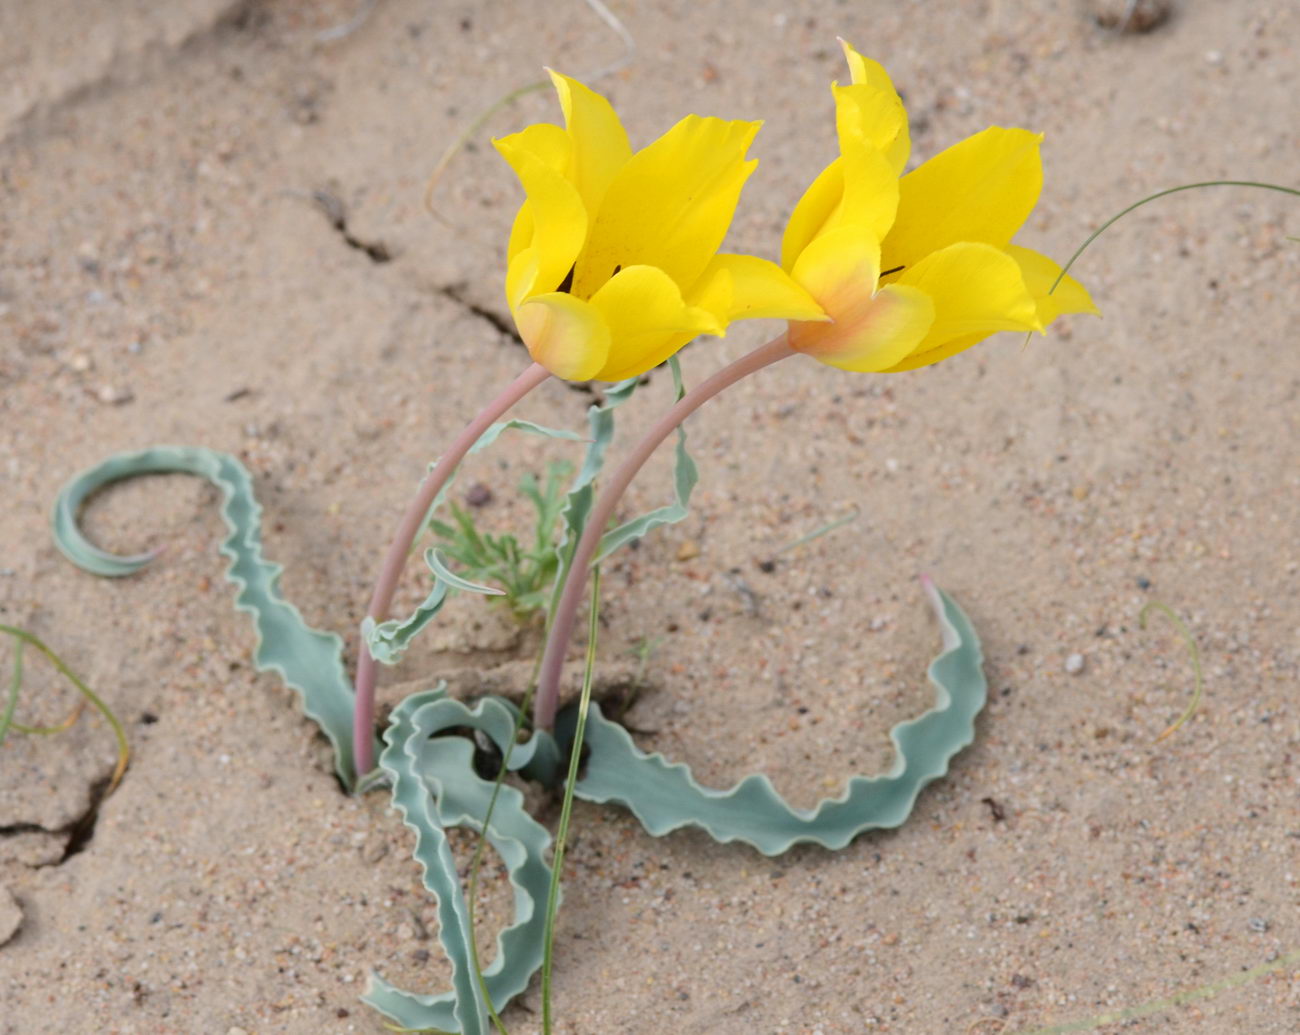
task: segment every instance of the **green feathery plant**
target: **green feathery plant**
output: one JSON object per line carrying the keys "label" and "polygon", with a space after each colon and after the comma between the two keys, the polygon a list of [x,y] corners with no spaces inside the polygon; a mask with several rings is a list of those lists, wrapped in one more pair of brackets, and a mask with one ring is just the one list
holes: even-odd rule
{"label": "green feathery plant", "polygon": [[565,460],[548,463],[544,483],[529,473],[519,482],[518,489],[535,510],[531,543],[522,544],[513,534],[495,535],[481,531],[471,513],[453,502],[449,503],[450,521],[432,518],[426,527],[440,539],[439,550],[460,565],[459,574],[472,581],[492,584],[501,591],[500,600],[520,623],[531,622],[546,610],[559,569],[556,542],[573,466]]}

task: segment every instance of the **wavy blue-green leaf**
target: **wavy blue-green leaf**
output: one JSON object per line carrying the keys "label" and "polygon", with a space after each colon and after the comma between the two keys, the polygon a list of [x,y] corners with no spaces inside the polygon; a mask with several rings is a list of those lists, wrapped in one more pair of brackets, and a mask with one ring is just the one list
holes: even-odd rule
{"label": "wavy blue-green leaf", "polygon": [[501,589],[473,582],[462,577],[451,570],[443,559],[440,551],[436,548],[429,548],[425,553],[424,558],[427,565],[435,578],[444,583],[450,588],[472,593],[484,595],[504,595]]}
{"label": "wavy blue-green leaf", "polygon": [[317,723],[332,744],[338,777],[350,788],[355,780],[351,735],[354,690],[342,663],[343,642],[337,635],[308,627],[298,610],[284,599],[278,586],[282,566],[264,560],[260,532],[261,508],[255,498],[249,473],[234,456],[202,448],[162,446],[140,451],[117,454],[75,476],[58,495],[51,517],[56,546],[76,565],[95,574],[118,577],[134,574],[153,559],[154,553],[118,557],[89,543],[78,525],[79,510],[90,496],[116,481],[149,474],[187,473],[207,479],[223,493],[221,512],[229,533],[219,549],[230,560],[225,577],[237,586],[236,607],[252,615],[258,637],[253,659],[259,670],[276,672],[300,697],[304,713]]}
{"label": "wavy blue-green leaf", "polygon": [[424,629],[441,610],[447,600],[449,589],[448,584],[436,579],[428,595],[405,619],[390,619],[380,623],[375,622],[373,616],[366,616],[361,623],[361,635],[373,658],[382,665],[394,666],[399,663],[414,636]]}
{"label": "wavy blue-green leaf", "polygon": [[[513,738],[518,711],[501,698],[484,698],[472,709],[436,690],[409,696],[394,710],[378,765],[391,779],[394,803],[416,837],[415,857],[421,866],[424,885],[438,900],[439,937],[452,967],[452,989],[436,995],[405,992],[373,974],[363,1000],[406,1029],[435,1029],[460,1035],[489,1035],[488,1011],[474,971],[468,909],[445,830],[458,825],[482,832],[495,784],[475,775],[472,742],[463,736],[436,736],[443,729],[473,727],[486,733],[503,753]],[[494,961],[482,973],[487,994],[498,1011],[523,990],[542,963],[545,914],[537,906],[546,899],[552,872],[545,859],[551,842],[550,834],[526,813],[523,796],[516,788],[502,785],[485,835],[506,866],[514,889],[515,921],[499,934]],[[510,769],[534,772],[537,766],[558,767],[559,754],[549,735],[541,734],[511,752]]]}
{"label": "wavy blue-green leaf", "polygon": [[829,849],[840,849],[865,830],[897,827],[908,817],[923,786],[945,774],[952,757],[974,739],[974,720],[985,703],[987,687],[979,642],[965,614],[946,594],[927,583],[926,589],[942,629],[943,651],[930,665],[928,675],[936,690],[936,705],[922,716],[895,726],[890,733],[897,754],[889,772],[877,777],[850,777],[844,792],[808,810],[793,808],[779,794],[765,775],[751,775],[726,791],[700,786],[685,765],[670,763],[662,755],[640,752],[625,729],[605,718],[593,703],[584,740],[590,749],[586,771],[575,787],[576,796],[596,803],[618,803],[630,808],[651,835],[660,836],[686,826],[699,826],[720,842],[743,841],[767,855],[778,855],[798,843],[817,843]]}

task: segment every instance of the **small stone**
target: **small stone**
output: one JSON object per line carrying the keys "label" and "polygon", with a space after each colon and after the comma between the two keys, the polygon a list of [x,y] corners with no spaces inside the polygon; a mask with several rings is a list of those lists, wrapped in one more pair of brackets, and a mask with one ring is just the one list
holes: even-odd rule
{"label": "small stone", "polygon": [[105,384],[100,387],[96,393],[96,398],[102,403],[110,405],[123,405],[130,402],[134,399],[133,392],[128,388],[121,387]]}
{"label": "small stone", "polygon": [[871,620],[869,627],[871,631],[876,632],[883,630],[886,626],[887,622],[885,618],[878,616]]}
{"label": "small stone", "polygon": [[1074,486],[1071,491],[1073,496],[1076,500],[1081,502],[1087,499],[1091,491],[1091,487],[1085,483],[1081,483]]}
{"label": "small stone", "polygon": [[693,540],[685,540],[680,545],[676,555],[676,559],[681,562],[692,560],[700,555],[700,546]]}
{"label": "small stone", "polygon": [[1173,10],[1173,0],[1087,0],[1086,6],[1093,19],[1099,26],[1123,33],[1148,33],[1168,20]]}
{"label": "small stone", "polygon": [[0,946],[4,945],[16,935],[22,925],[23,915],[21,907],[7,887],[0,885]]}
{"label": "small stone", "polygon": [[363,859],[367,864],[372,864],[376,863],[386,855],[389,849],[388,842],[380,838],[368,842],[362,846],[361,853]]}
{"label": "small stone", "polygon": [[80,373],[88,372],[93,366],[93,360],[87,353],[81,352],[71,354],[67,361],[68,367],[74,371]]}
{"label": "small stone", "polygon": [[494,495],[490,487],[480,482],[470,487],[465,496],[465,500],[468,506],[475,508],[485,507],[493,501]]}
{"label": "small stone", "polygon": [[1267,919],[1256,917],[1248,919],[1248,926],[1251,931],[1255,933],[1266,933],[1270,928],[1270,923]]}
{"label": "small stone", "polygon": [[1077,675],[1083,672],[1085,667],[1085,659],[1083,655],[1079,653],[1072,653],[1065,659],[1065,670],[1068,674]]}

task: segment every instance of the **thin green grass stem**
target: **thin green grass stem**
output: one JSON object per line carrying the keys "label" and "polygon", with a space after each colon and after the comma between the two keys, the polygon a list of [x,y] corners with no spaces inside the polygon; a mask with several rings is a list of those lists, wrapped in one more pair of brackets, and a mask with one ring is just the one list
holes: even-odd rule
{"label": "thin green grass stem", "polygon": [[67,718],[57,725],[41,727],[37,726],[27,726],[14,721],[9,727],[20,734],[38,736],[53,736],[67,731],[76,723],[84,709],[85,701],[79,701]]}
{"label": "thin green grass stem", "polygon": [[445,150],[431,173],[425,189],[424,202],[427,211],[441,222],[448,223],[433,204],[433,197],[439,183],[453,159],[495,114],[524,96],[542,90],[551,85],[549,79],[531,82],[509,92],[480,112]]}
{"label": "thin green grass stem", "polygon": [[582,745],[591,697],[599,620],[600,566],[593,566],[591,583],[589,632],[583,681],[576,726],[572,745],[560,819],[557,831],[553,856],[553,868],[547,904],[542,980],[543,1033],[549,1035],[553,1033],[552,1000],[552,975],[556,917],[565,850],[580,762]]}
{"label": "thin green grass stem", "polygon": [[2,745],[13,720],[17,699],[23,676],[23,651],[26,643],[20,639],[15,643],[15,656],[9,693],[4,713],[0,718],[0,745]]}
{"label": "thin green grass stem", "polygon": [[1136,209],[1160,198],[1184,191],[1206,187],[1223,186],[1249,187],[1276,191],[1300,197],[1300,190],[1279,185],[1253,181],[1215,180],[1181,185],[1157,192],[1138,200],[1107,220],[1090,235],[1076,250],[1066,262],[1048,293],[1054,292],[1079,257],[1097,238],[1119,220]]}
{"label": "thin green grass stem", "polygon": [[1137,1006],[1108,1012],[1091,1018],[1020,1031],[1016,1035],[1063,1035],[1074,1032],[1090,1031],[1105,1026],[1116,1025],[1168,1012],[1182,1005],[1213,998],[1223,991],[1248,984],[1260,978],[1300,962],[1300,950],[1296,950],[1264,964],[1234,973],[1220,980]]}
{"label": "thin green grass stem", "polygon": [[[104,718],[111,728],[118,743],[118,759],[105,794],[112,793],[120,782],[129,763],[129,746],[123,726],[108,706],[80,679],[67,666],[58,655],[34,635],[16,627],[0,624],[0,633],[6,633],[17,640],[18,661],[15,665],[15,676],[12,684],[4,722],[0,724],[0,743],[9,727],[22,731],[31,730],[12,722],[12,715],[22,677],[21,658],[21,646],[26,643],[44,654],[51,663]],[[36,728],[34,732],[59,732],[58,726],[46,729]]]}
{"label": "thin green grass stem", "polygon": [[859,508],[855,504],[850,513],[823,525],[798,538],[792,542],[780,548],[777,553],[782,554],[809,543],[856,520],[860,514]]}
{"label": "thin green grass stem", "polygon": [[[1275,191],[1300,197],[1300,189],[1256,181],[1214,180],[1181,185],[1156,192],[1136,201],[1105,221],[1085,239],[1065,263],[1048,291],[1049,296],[1054,292],[1086,249],[1099,237],[1118,221],[1135,210],[1160,198],[1185,191],[1207,187],[1226,186],[1248,187]],[[1025,345],[1029,343],[1033,332],[1028,332],[1025,337]]]}
{"label": "thin green grass stem", "polygon": [[1151,601],[1144,606],[1139,617],[1140,628],[1146,630],[1149,615],[1152,610],[1158,610],[1172,622],[1183,639],[1188,649],[1195,679],[1193,694],[1186,708],[1176,721],[1168,727],[1156,738],[1157,742],[1164,740],[1189,721],[1198,709],[1202,697],[1203,687],[1203,674],[1198,645],[1193,635],[1183,619],[1164,603],[1157,601]]}

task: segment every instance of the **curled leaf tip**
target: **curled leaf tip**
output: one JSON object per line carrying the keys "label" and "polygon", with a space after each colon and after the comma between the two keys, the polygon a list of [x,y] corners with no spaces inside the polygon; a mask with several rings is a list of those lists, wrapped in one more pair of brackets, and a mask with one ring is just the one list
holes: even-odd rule
{"label": "curled leaf tip", "polygon": [[252,615],[259,637],[253,660],[260,671],[276,671],[300,697],[305,714],[319,725],[334,747],[336,772],[349,788],[355,781],[351,744],[353,689],[342,664],[342,642],[337,635],[308,627],[297,609],[284,598],[278,585],[281,567],[264,559],[261,538],[261,512],[248,470],[233,456],[197,447],[158,446],[143,450],[116,454],[75,476],[58,495],[52,515],[53,536],[60,551],[79,568],[104,576],[132,575],[165,550],[165,544],[133,557],[119,557],[97,548],[87,540],[77,522],[81,505],[93,494],[117,482],[142,475],[182,473],[205,478],[222,492],[221,511],[228,533],[220,548],[228,562],[226,578],[237,587],[236,608]]}

